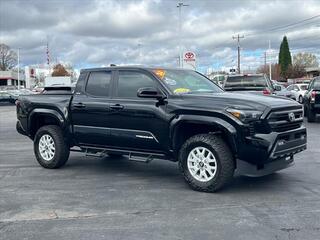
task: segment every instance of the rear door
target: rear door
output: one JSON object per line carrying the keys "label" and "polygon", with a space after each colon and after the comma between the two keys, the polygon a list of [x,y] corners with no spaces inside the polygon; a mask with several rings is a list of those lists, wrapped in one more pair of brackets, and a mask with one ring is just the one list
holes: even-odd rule
{"label": "rear door", "polygon": [[83,86],[76,88],[71,105],[73,128],[76,139],[80,145],[84,145],[105,146],[110,145],[111,138],[110,137],[110,114],[112,114],[110,107],[110,98],[113,81],[113,71],[93,71],[83,75]]}

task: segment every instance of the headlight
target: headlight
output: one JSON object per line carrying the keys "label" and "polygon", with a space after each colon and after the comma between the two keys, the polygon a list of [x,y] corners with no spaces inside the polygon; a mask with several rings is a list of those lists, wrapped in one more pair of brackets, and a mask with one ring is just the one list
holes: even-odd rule
{"label": "headlight", "polygon": [[248,122],[259,120],[262,114],[262,112],[255,110],[251,110],[245,109],[247,110],[231,108],[227,108],[226,111],[238,119],[242,122],[245,123],[250,123]]}

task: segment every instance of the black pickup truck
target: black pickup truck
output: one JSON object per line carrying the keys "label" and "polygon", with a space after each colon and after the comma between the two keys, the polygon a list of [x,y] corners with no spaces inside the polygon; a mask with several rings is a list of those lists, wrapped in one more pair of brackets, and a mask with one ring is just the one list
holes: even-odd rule
{"label": "black pickup truck", "polygon": [[89,155],[127,155],[130,160],[148,162],[154,159],[164,159],[178,162],[186,182],[195,190],[213,192],[221,188],[232,179],[235,171],[248,176],[262,176],[293,165],[293,155],[306,149],[306,129],[303,125],[303,110],[301,105],[293,101],[274,97],[228,93],[196,71],[177,69],[115,66],[113,67],[82,70],[74,91],[47,91],[39,95],[20,97],[17,102],[17,131],[33,140],[35,155],[40,165],[46,168],[57,168],[63,166],[68,159],[70,151],[81,151]]}

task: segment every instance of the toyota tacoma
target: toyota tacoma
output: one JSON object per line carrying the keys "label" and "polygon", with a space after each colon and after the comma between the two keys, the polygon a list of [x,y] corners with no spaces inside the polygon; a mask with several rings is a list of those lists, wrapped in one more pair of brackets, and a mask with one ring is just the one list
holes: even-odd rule
{"label": "toyota tacoma", "polygon": [[34,142],[34,153],[39,164],[46,168],[59,168],[67,162],[70,151],[81,151],[88,155],[101,156],[127,155],[129,160],[147,162],[156,159],[164,159],[178,162],[181,171],[187,183],[195,190],[213,192],[225,186],[233,177],[235,172],[250,176],[262,176],[292,166],[295,154],[306,149],[306,129],[303,125],[303,107],[296,102],[274,96],[250,95],[226,92],[197,71],[181,69],[115,66],[105,68],[83,69],[73,92],[65,87],[46,89],[41,95],[22,96],[16,101],[17,109],[17,131],[29,137]]}

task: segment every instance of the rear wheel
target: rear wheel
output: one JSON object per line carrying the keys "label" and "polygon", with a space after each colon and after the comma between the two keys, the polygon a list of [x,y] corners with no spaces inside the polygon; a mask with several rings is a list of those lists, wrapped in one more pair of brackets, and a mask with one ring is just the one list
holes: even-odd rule
{"label": "rear wheel", "polygon": [[179,155],[179,165],[180,169],[183,174],[186,181],[192,189],[207,192],[215,192],[227,184],[233,177],[235,166],[231,151],[227,144],[218,136],[210,134],[199,134],[188,139],[181,148]]}
{"label": "rear wheel", "polygon": [[47,168],[53,169],[54,168],[58,168],[64,165],[67,161],[69,157],[69,153],[70,153],[68,144],[65,142],[62,131],[58,126],[52,125],[48,125],[40,128],[37,132],[34,139],[34,150],[36,158],[38,162],[42,167]]}

